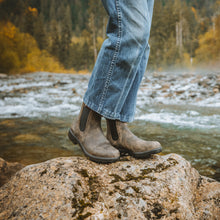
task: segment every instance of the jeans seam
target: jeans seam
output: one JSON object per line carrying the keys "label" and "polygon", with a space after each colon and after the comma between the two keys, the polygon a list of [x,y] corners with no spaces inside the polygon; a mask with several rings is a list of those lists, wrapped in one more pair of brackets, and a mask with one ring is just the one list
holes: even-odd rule
{"label": "jeans seam", "polygon": [[105,83],[103,92],[101,97],[100,102],[98,109],[99,112],[102,109],[104,101],[104,99],[107,93],[109,86],[109,85],[113,71],[113,69],[115,65],[119,51],[120,47],[121,39],[121,11],[119,7],[119,0],[115,0],[117,14],[118,24],[118,33],[117,40],[114,53],[109,70],[107,76],[106,82]]}

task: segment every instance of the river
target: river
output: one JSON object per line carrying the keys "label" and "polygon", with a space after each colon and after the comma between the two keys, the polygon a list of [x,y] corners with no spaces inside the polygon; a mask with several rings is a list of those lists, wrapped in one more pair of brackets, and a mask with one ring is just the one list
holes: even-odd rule
{"label": "river", "polygon": [[[192,163],[193,166],[203,175],[208,176],[220,181],[220,72],[203,73],[187,72],[180,72],[176,73],[166,72],[155,72],[151,73],[146,73],[143,80],[138,93],[136,116],[135,121],[129,125],[130,129],[137,135],[147,140],[156,140],[160,141],[163,147],[163,154],[171,153],[176,153],[181,155]],[[6,160],[11,161],[16,161],[25,164],[29,164],[41,162],[55,157],[76,155],[83,156],[82,152],[78,146],[71,143],[67,137],[67,132],[71,122],[79,112],[83,96],[86,90],[90,75],[86,74],[82,75],[78,74],[60,74],[40,72],[28,74],[8,76],[1,74],[0,77],[0,156]],[[105,123],[103,119],[103,129],[106,130]]]}

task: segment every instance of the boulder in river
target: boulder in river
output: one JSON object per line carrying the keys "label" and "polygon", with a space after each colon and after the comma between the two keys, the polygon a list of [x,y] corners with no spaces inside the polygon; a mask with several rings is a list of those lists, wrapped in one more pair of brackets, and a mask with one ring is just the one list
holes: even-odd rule
{"label": "boulder in river", "polygon": [[57,158],[41,163],[27,166],[21,170],[7,183],[0,188],[0,219],[115,219],[176,219],[185,220],[208,219],[206,220],[217,219],[220,215],[220,183],[200,175],[195,169],[191,167],[190,163],[180,156],[176,154],[169,154],[164,156],[155,155],[148,159],[144,160],[138,160],[128,157],[124,157],[121,161],[111,164],[98,164],[81,157],[75,157]]}
{"label": "boulder in river", "polygon": [[0,188],[3,185],[7,182],[8,182],[11,177],[12,176],[19,170],[23,168],[25,166],[21,164],[16,162],[15,163],[11,163],[7,162],[1,158],[0,159]]}

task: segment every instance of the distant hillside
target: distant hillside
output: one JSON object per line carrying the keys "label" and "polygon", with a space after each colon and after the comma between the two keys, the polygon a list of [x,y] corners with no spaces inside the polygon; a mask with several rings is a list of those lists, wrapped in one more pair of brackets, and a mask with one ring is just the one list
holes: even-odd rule
{"label": "distant hillside", "polygon": [[[29,34],[36,40],[38,48],[46,51],[58,61],[67,69],[73,68],[76,70],[87,69],[91,70],[105,36],[105,32],[107,21],[107,16],[100,0],[9,0],[0,0],[0,21],[3,22],[9,21],[15,25],[20,32]],[[208,63],[219,59],[219,53],[212,49],[212,57],[208,56],[210,60],[206,57],[202,57],[200,53],[208,46],[206,44],[212,45],[213,44],[218,46],[219,36],[219,24],[220,4],[220,0],[155,0],[154,14],[150,40],[151,48],[151,53],[149,63],[149,67],[154,69],[171,67],[189,67],[197,62]],[[216,32],[212,38],[211,31]]]}

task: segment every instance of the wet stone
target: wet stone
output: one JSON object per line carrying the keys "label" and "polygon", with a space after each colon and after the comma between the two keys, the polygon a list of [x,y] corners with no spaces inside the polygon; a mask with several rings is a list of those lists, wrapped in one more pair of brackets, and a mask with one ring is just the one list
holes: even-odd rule
{"label": "wet stone", "polygon": [[18,171],[24,167],[25,166],[21,164],[16,162],[15,163],[11,163],[7,162],[1,158],[0,159],[0,187],[10,180],[11,177]]}

